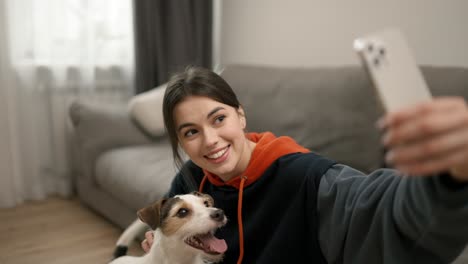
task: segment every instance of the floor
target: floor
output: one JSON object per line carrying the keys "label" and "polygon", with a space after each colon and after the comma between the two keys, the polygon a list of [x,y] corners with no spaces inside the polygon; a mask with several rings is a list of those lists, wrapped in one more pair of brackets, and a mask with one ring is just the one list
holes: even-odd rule
{"label": "floor", "polygon": [[[77,199],[65,199],[53,197],[41,202],[28,202],[13,209],[0,209],[0,264],[78,264],[89,263],[98,264],[108,263],[112,256],[115,243],[122,230],[107,221],[84,206]],[[129,255],[139,255],[144,254],[137,241],[129,248]]]}

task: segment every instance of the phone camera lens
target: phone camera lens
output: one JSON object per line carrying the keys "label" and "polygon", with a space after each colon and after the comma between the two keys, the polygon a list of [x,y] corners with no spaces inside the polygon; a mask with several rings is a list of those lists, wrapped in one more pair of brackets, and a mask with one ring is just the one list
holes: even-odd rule
{"label": "phone camera lens", "polygon": [[377,57],[373,59],[373,63],[375,66],[379,66],[380,62],[379,58]]}
{"label": "phone camera lens", "polygon": [[384,47],[380,47],[379,49],[379,53],[382,57],[383,56],[386,54],[386,51]]}

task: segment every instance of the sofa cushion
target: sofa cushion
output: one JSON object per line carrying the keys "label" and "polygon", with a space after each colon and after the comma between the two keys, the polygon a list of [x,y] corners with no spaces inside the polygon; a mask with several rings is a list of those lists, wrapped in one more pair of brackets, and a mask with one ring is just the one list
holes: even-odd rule
{"label": "sofa cushion", "polygon": [[168,191],[171,182],[176,173],[175,166],[173,162],[170,146],[168,142],[164,141],[156,144],[146,145],[137,145],[129,147],[116,148],[101,155],[97,161],[96,166],[96,182],[102,189],[129,207],[137,210],[161,198]]}
{"label": "sofa cushion", "polygon": [[424,76],[433,96],[452,96],[450,95],[463,96],[468,102],[468,68],[457,67],[447,66],[443,67],[439,66],[422,66],[421,69]]}
{"label": "sofa cushion", "polygon": [[129,113],[131,117],[135,122],[137,126],[143,130],[147,134],[154,137],[158,137],[165,134],[165,130],[162,109],[163,100],[164,94],[167,86],[167,82],[146,92],[136,95],[129,101],[128,106]]}

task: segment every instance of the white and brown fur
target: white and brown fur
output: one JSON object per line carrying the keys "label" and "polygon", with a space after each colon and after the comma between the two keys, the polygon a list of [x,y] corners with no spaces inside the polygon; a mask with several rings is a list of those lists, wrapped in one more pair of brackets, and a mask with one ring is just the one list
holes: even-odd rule
{"label": "white and brown fur", "polygon": [[153,229],[154,235],[154,241],[148,253],[141,257],[127,256],[118,257],[109,264],[145,264],[156,263],[161,264],[168,263],[191,264],[214,263],[221,261],[223,257],[223,253],[206,252],[191,246],[185,242],[190,238],[196,235],[211,233],[226,224],[227,219],[222,210],[217,208],[213,207],[213,199],[209,195],[196,192],[189,193],[191,194],[179,195],[171,198],[163,199],[153,204],[138,211],[138,216],[141,221],[136,221],[122,234],[117,243],[118,248],[116,252],[121,251],[124,255],[127,250],[124,250],[138,233],[142,231],[145,223]]}

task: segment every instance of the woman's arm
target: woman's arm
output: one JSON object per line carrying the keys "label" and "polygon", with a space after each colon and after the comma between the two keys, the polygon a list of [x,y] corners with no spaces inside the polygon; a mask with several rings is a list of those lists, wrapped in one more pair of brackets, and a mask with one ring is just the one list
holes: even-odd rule
{"label": "woman's arm", "polygon": [[387,169],[378,170],[368,175],[364,174],[344,165],[335,165],[323,177],[320,183],[318,196],[319,226],[319,238],[323,253],[329,263],[448,263],[458,256],[468,240],[468,186],[455,190],[445,183],[444,176],[422,177],[410,177],[399,175],[398,171]]}

